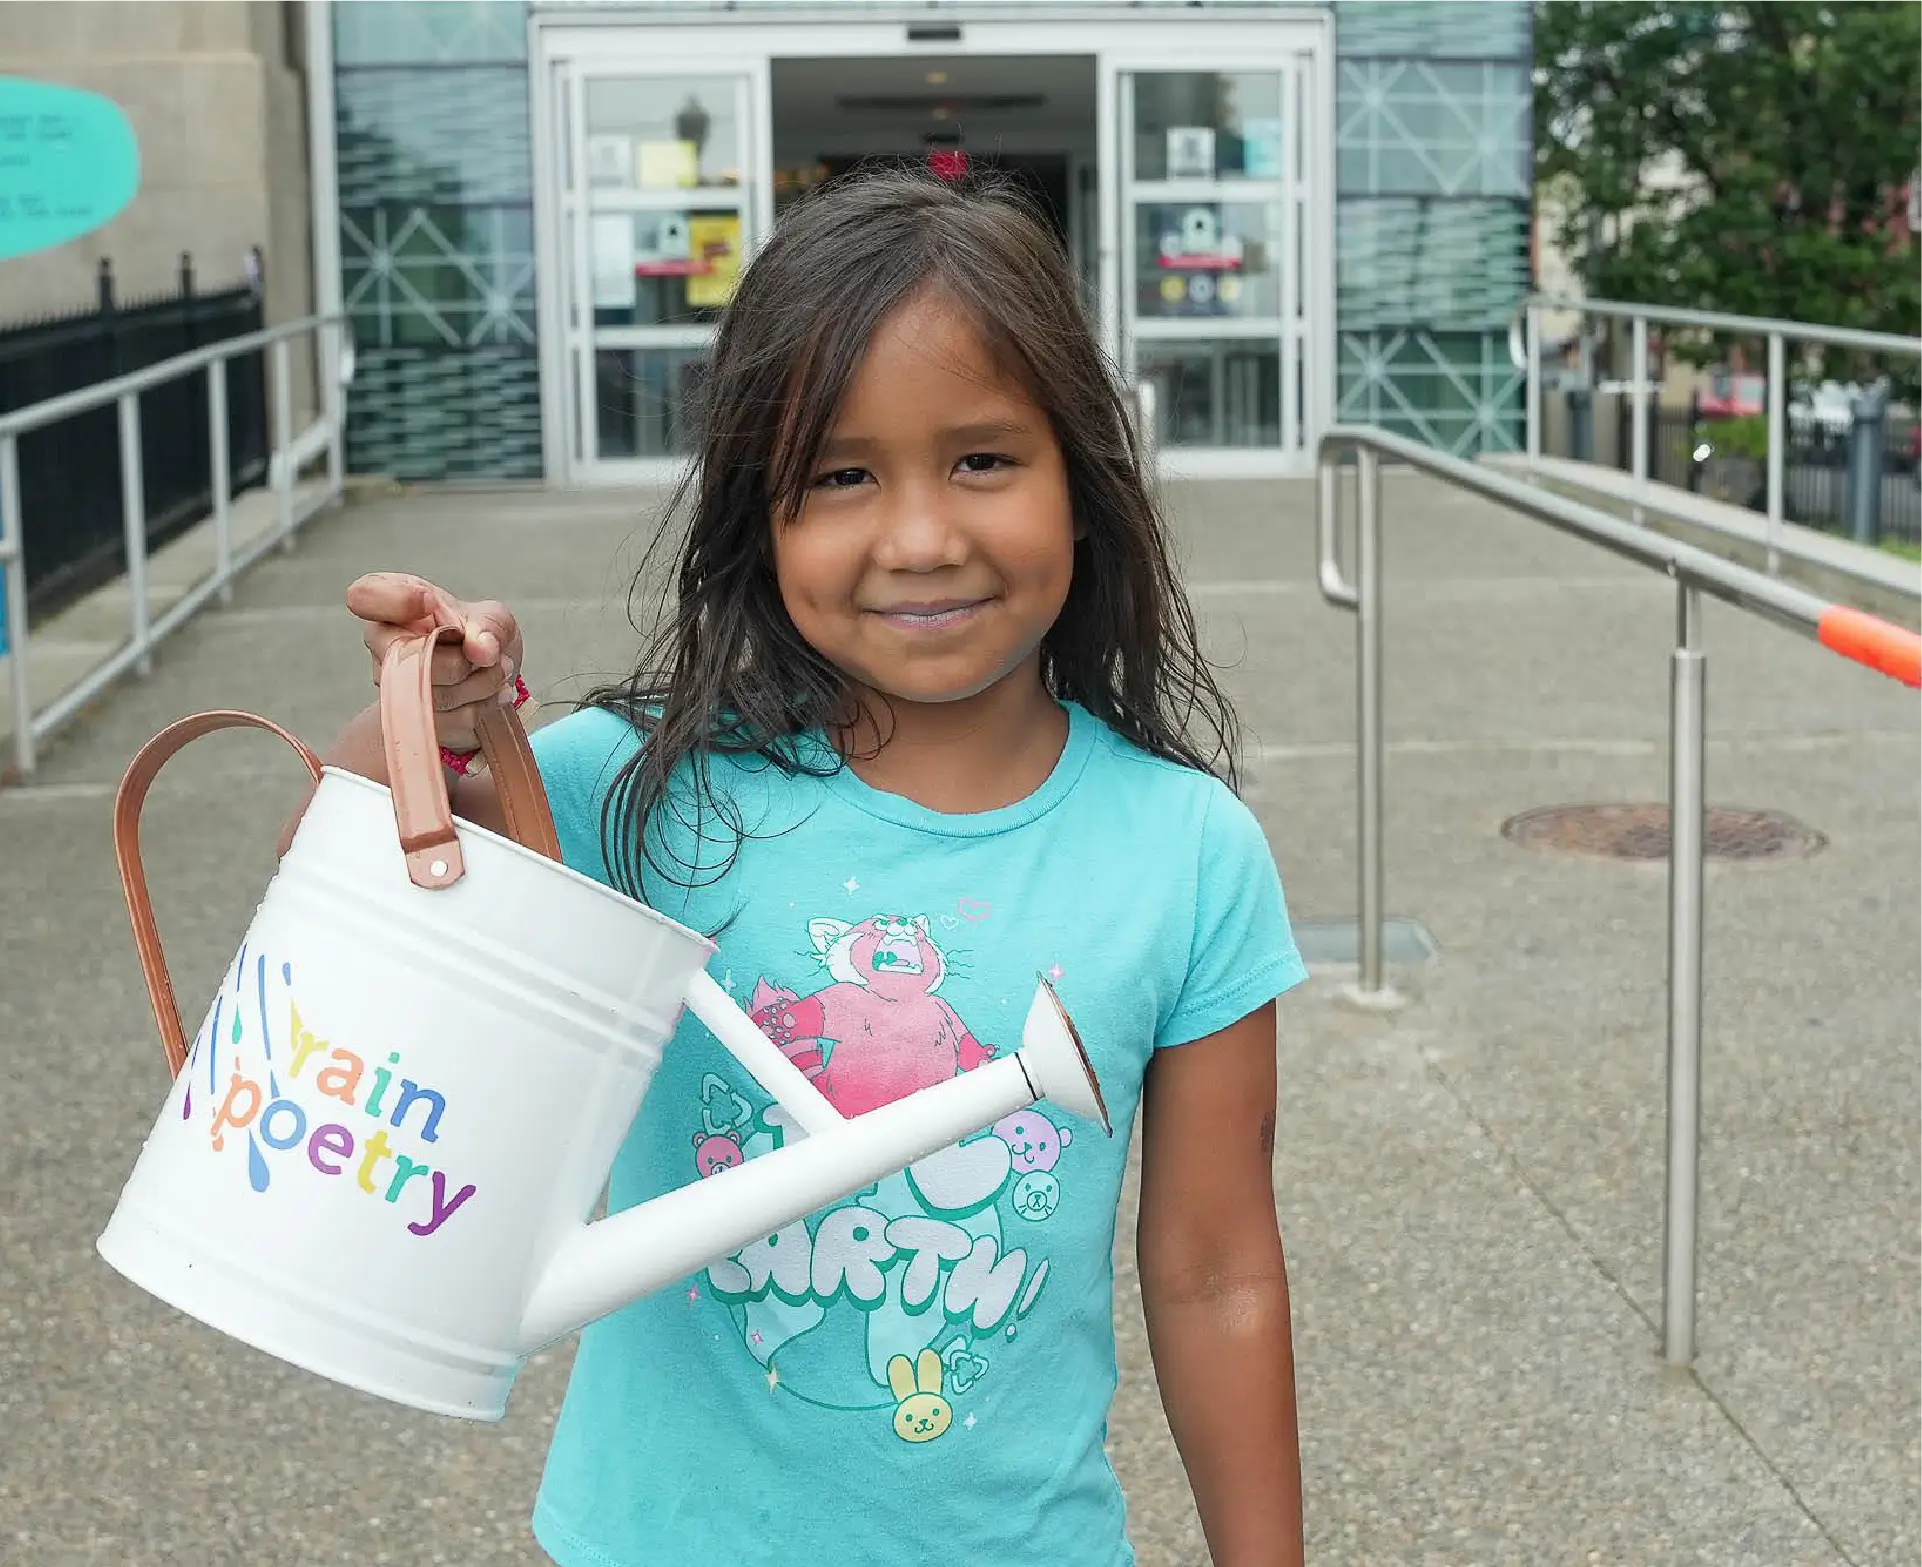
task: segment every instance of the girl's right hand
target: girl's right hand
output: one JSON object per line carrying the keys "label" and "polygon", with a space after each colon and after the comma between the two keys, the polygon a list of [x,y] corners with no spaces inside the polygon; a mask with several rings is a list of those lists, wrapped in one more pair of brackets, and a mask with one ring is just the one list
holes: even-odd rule
{"label": "girl's right hand", "polygon": [[457,624],[466,630],[462,643],[445,642],[434,648],[432,665],[437,742],[459,753],[478,750],[477,719],[488,707],[512,705],[522,656],[522,636],[513,615],[499,601],[462,602],[421,577],[396,573],[377,573],[359,577],[346,591],[346,607],[366,624],[364,641],[373,660],[373,679],[378,687],[383,660],[396,639],[425,634],[440,625]]}

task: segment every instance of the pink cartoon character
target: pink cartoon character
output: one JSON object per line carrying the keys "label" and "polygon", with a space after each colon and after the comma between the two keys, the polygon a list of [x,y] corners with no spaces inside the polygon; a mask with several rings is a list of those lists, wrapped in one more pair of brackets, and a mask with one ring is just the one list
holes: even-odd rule
{"label": "pink cartoon character", "polygon": [[994,1049],[978,1041],[951,1006],[935,994],[947,972],[943,955],[930,937],[928,918],[874,916],[854,925],[826,918],[809,921],[809,937],[834,981],[810,997],[758,980],[749,1007],[755,1022],[844,1115],[860,1114],[970,1070],[993,1057]]}
{"label": "pink cartoon character", "polygon": [[1058,1126],[1037,1110],[1027,1109],[1012,1114],[995,1123],[991,1131],[1010,1148],[1012,1168],[1020,1174],[1052,1171],[1058,1162],[1062,1150],[1073,1141],[1071,1129]]}
{"label": "pink cartoon character", "polygon": [[730,1129],[722,1133],[698,1132],[694,1134],[693,1143],[697,1168],[700,1177],[706,1178],[743,1163],[744,1155],[738,1133]]}

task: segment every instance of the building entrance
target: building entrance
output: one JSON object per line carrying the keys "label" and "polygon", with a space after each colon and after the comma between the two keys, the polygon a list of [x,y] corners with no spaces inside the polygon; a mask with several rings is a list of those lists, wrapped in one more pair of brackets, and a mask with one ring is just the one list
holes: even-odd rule
{"label": "building entrance", "polygon": [[943,48],[913,48],[914,27],[853,22],[773,29],[720,20],[702,25],[541,26],[536,113],[544,404],[549,473],[574,483],[656,481],[672,475],[690,455],[705,352],[740,271],[788,201],[877,160],[919,162],[950,176],[984,166],[1008,171],[1035,195],[1072,259],[1108,351],[1128,381],[1151,383],[1164,472],[1297,472],[1332,404],[1332,335],[1307,323],[1333,323],[1325,25],[1210,21],[999,23],[937,28]]}

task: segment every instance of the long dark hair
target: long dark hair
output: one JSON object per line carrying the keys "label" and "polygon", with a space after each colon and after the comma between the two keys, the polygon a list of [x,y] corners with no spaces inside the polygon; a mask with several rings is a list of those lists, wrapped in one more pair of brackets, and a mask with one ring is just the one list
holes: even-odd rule
{"label": "long dark hair", "polygon": [[[661,599],[636,670],[625,682],[591,691],[585,702],[623,715],[639,729],[644,743],[608,791],[602,826],[607,859],[619,884],[637,897],[645,865],[682,886],[729,865],[746,829],[729,801],[707,787],[711,755],[755,756],[791,774],[841,765],[796,741],[848,722],[846,678],[802,639],[783,605],[772,566],[771,528],[798,511],[841,400],[879,323],[928,287],[972,321],[1001,369],[1023,384],[1046,414],[1063,456],[1077,539],[1066,605],[1041,644],[1041,674],[1055,697],[1076,702],[1148,753],[1235,781],[1240,731],[1202,653],[1191,609],[1179,583],[1119,380],[1095,340],[1069,260],[1048,224],[1012,180],[991,175],[953,184],[916,170],[882,168],[830,184],[791,207],[744,274],[718,328],[701,401],[700,456],[669,499],[666,521],[685,512],[684,528],[663,527],[633,583],[636,598],[653,583]],[[658,825],[663,809],[696,831],[693,856],[669,852]],[[717,870],[706,862],[707,822],[718,821],[734,844]],[[679,557],[670,581],[658,568],[667,549]]]}

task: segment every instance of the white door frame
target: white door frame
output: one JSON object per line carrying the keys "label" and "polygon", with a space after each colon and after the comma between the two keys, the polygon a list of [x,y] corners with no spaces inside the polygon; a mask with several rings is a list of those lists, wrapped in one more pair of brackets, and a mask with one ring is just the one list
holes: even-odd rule
{"label": "white door frame", "polygon": [[[1314,321],[1333,322],[1333,180],[1324,181],[1316,148],[1333,143],[1333,106],[1324,114],[1315,64],[1331,52],[1332,34],[1321,28],[1270,26],[1255,28],[1196,27],[1153,40],[1120,34],[1102,56],[1105,195],[1115,207],[1103,218],[1113,264],[1104,268],[1104,325],[1109,349],[1130,381],[1136,345],[1162,340],[1206,339],[1271,343],[1278,347],[1280,448],[1161,448],[1158,463],[1162,477],[1258,477],[1310,471],[1316,437],[1332,416],[1332,401],[1322,402],[1323,389],[1332,386],[1333,333],[1314,330]],[[1158,202],[1274,201],[1281,207],[1278,325],[1229,317],[1140,321],[1132,338],[1124,334],[1135,285],[1135,253],[1123,201],[1134,193],[1133,148],[1116,144],[1132,117],[1132,74],[1167,72],[1274,72],[1282,78],[1282,167],[1273,181],[1162,182],[1140,186],[1142,199]]]}
{"label": "white door frame", "polygon": [[[1090,6],[1080,15],[1038,5],[1021,21],[972,13],[952,19],[917,10],[890,17],[830,7],[812,9],[807,20],[681,9],[622,17],[603,9],[578,18],[558,9],[534,11],[529,26],[544,470],[553,485],[668,481],[685,469],[685,458],[593,464],[572,448],[586,421],[571,418],[569,347],[586,327],[568,320],[570,302],[559,174],[565,128],[555,86],[558,62],[589,62],[594,73],[645,76],[687,72],[752,75],[749,128],[757,241],[772,225],[771,63],[780,58],[894,57],[973,55],[1069,55],[1096,59],[1100,326],[1104,348],[1117,358],[1121,347],[1120,180],[1117,78],[1122,69],[1236,69],[1284,52],[1298,62],[1289,81],[1304,90],[1289,133],[1291,161],[1299,158],[1307,229],[1301,246],[1306,396],[1301,411],[1302,451],[1163,452],[1162,473],[1281,475],[1308,471],[1318,432],[1332,421],[1334,405],[1334,25],[1329,8],[1282,4],[1256,14],[1198,9],[1177,16]],[[909,43],[910,27],[930,27],[937,37]]]}

